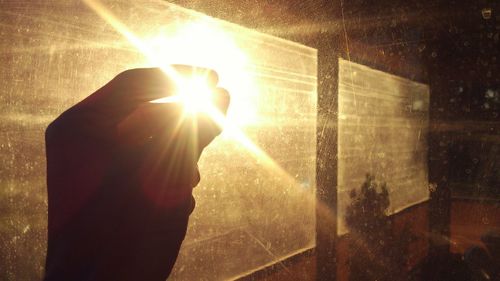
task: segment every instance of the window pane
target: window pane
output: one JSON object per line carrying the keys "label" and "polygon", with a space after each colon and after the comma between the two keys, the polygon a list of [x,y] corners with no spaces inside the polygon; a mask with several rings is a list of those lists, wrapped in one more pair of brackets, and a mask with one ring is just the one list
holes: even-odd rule
{"label": "window pane", "polygon": [[257,32],[161,1],[103,1],[101,7],[79,1],[45,1],[41,2],[7,2],[2,8],[0,20],[2,36],[0,40],[2,66],[0,70],[2,80],[0,136],[0,157],[3,164],[0,176],[1,217],[0,230],[0,280],[29,280],[41,277],[45,256],[47,207],[45,177],[44,130],[49,123],[67,108],[84,98],[125,69],[175,63],[193,64],[213,68],[218,71],[222,84],[233,96],[228,118],[237,129],[228,129],[208,147],[199,163],[202,180],[194,192],[198,204],[191,218],[188,232],[171,280],[217,280],[239,276],[315,245],[315,219],[314,206],[316,150],[316,50]]}
{"label": "window pane", "polygon": [[344,234],[347,230],[344,220],[347,210],[351,205],[351,193],[354,189],[359,194],[368,173],[378,181],[387,185],[389,203],[386,213],[393,214],[429,198],[427,159],[427,150],[429,91],[428,86],[386,73],[355,63],[339,59],[339,92],[338,183],[338,234]]}

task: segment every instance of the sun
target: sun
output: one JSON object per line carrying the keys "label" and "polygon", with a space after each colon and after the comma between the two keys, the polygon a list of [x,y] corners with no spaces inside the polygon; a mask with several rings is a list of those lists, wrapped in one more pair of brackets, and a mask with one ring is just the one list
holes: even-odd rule
{"label": "sun", "polygon": [[[171,102],[182,103],[186,112],[195,112],[206,111],[208,116],[218,125],[224,129],[222,135],[242,145],[257,159],[278,176],[294,185],[300,186],[291,175],[280,166],[264,151],[246,136],[241,128],[250,125],[255,125],[261,121],[258,117],[256,94],[258,89],[247,64],[251,61],[226,32],[218,27],[215,21],[207,19],[180,26],[170,27],[173,31],[140,38],[133,33],[103,5],[97,0],[83,0],[86,4],[108,23],[120,33],[145,56],[151,66],[160,66],[166,75],[179,82],[179,91],[165,98],[151,101],[157,103],[166,103]],[[212,94],[206,83],[195,76],[185,77],[176,71],[172,64],[181,64],[194,65],[214,70],[219,74],[218,87],[224,88],[230,93],[231,101],[226,117],[212,102]]]}
{"label": "sun", "polygon": [[[254,125],[259,122],[257,109],[258,85],[255,80],[253,71],[249,66],[251,62],[247,54],[243,52],[233,38],[219,26],[217,22],[210,19],[202,19],[186,24],[174,24],[151,36],[143,38],[142,42],[149,50],[154,64],[163,66],[177,64],[192,65],[213,70],[218,74],[219,80],[217,86],[226,89],[232,98],[227,114],[227,119],[239,127]],[[210,94],[204,81],[198,77],[200,73],[193,73],[192,77],[180,77],[174,74],[181,85],[180,97],[174,99],[181,99],[187,112],[204,111],[211,110]],[[168,70],[166,75],[170,75],[172,71]]]}
{"label": "sun", "polygon": [[208,85],[207,80],[205,75],[196,74],[188,77],[185,77],[178,75],[175,82],[177,91],[173,95],[151,101],[151,103],[179,103],[183,108],[185,114],[190,115],[194,115],[200,113],[210,113],[215,109],[214,98],[214,89]]}

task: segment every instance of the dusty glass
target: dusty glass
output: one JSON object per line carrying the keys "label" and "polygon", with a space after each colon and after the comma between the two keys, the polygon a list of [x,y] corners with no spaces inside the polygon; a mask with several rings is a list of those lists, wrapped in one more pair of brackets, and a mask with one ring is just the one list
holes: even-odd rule
{"label": "dusty glass", "polygon": [[193,64],[213,68],[219,73],[221,84],[233,95],[228,114],[231,126],[209,146],[200,161],[201,182],[193,192],[198,205],[191,216],[189,229],[171,280],[217,280],[237,277],[314,246],[315,240],[316,100],[316,50],[302,45],[260,33],[161,1],[44,1],[40,2],[2,2],[0,22],[1,69],[2,85],[0,99],[0,156],[2,163],[0,178],[0,264],[2,280],[19,280],[36,279],[42,275],[46,244],[47,206],[45,178],[44,130],[49,123],[67,108],[87,96],[123,70],[137,67],[158,66],[174,63]]}

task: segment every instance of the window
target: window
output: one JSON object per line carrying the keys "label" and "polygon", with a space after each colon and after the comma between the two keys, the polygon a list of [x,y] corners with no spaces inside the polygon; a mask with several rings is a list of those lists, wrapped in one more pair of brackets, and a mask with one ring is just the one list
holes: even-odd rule
{"label": "window", "polygon": [[2,82],[0,134],[0,157],[3,164],[0,176],[2,205],[0,230],[1,280],[37,280],[42,274],[45,255],[47,207],[45,177],[44,130],[48,124],[67,108],[93,92],[123,70],[174,63],[193,64],[213,68],[218,71],[222,85],[233,95],[228,117],[236,129],[231,127],[209,146],[200,161],[201,182],[194,191],[197,207],[190,219],[190,226],[171,280],[217,280],[236,277],[280,260],[315,245],[316,98],[316,50],[308,47],[260,33],[161,1],[98,2],[94,1],[49,1],[45,2],[8,2],[8,9],[1,11],[2,30],[9,34],[9,43],[2,39],[1,72],[7,79]]}
{"label": "window", "polygon": [[350,207],[351,200],[350,196],[353,189],[358,193],[368,174],[378,182],[387,184],[389,205],[387,209],[387,214],[398,212],[412,205],[428,200],[429,192],[427,161],[427,148],[429,91],[428,86],[386,73],[352,62],[340,58],[339,63],[339,111],[338,156],[338,233],[343,234],[347,231],[344,221],[346,209]]}

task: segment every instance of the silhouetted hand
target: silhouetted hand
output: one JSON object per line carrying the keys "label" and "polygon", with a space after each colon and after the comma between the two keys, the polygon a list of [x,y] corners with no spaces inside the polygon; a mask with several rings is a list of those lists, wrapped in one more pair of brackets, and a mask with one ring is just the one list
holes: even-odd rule
{"label": "silhouetted hand", "polygon": [[[48,126],[46,133],[47,173],[49,216],[49,233],[45,280],[165,280],[171,272],[186,232],[188,218],[194,207],[191,190],[199,181],[197,162],[202,151],[220,132],[220,128],[209,118],[203,114],[183,116],[183,107],[176,103],[158,104],[148,102],[176,92],[176,82],[157,68],[128,70],[122,73],[87,98],[65,112]],[[205,73],[207,82],[214,90],[214,102],[224,114],[229,104],[229,94],[223,89],[217,88],[218,78],[215,72],[206,69],[177,65],[173,69],[184,75]]]}

